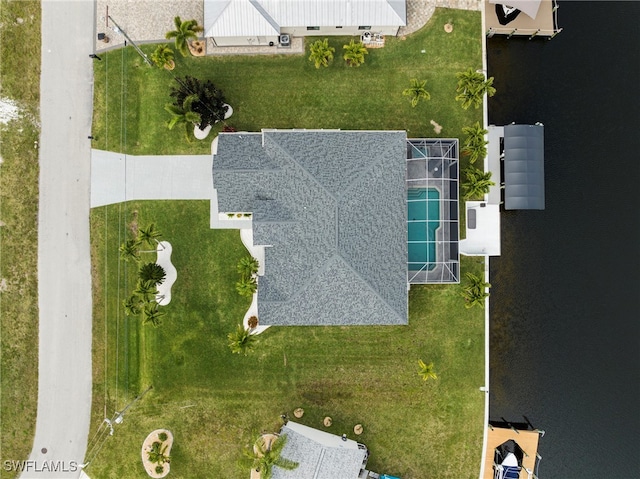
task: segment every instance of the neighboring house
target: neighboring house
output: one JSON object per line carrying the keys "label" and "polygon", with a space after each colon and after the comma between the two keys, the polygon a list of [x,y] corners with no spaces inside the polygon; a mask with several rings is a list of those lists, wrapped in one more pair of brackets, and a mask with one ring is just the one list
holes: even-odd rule
{"label": "neighboring house", "polygon": [[204,25],[206,37],[211,37],[217,46],[278,44],[284,34],[296,36],[357,35],[370,31],[387,35],[396,35],[400,26],[406,26],[406,0],[215,0],[204,0]]}
{"label": "neighboring house", "polygon": [[368,451],[366,446],[355,441],[289,421],[281,430],[280,435],[287,435],[287,442],[281,453],[281,457],[297,462],[299,466],[291,472],[277,467],[273,468],[272,479],[356,479],[367,476],[365,470],[368,457]]}
{"label": "neighboring house", "polygon": [[258,315],[262,325],[389,325],[408,324],[406,167],[407,141],[404,131],[347,131],[265,130],[261,133],[223,133],[219,135],[213,162],[214,209],[212,227],[239,228],[233,218],[226,221],[227,213],[252,214],[250,226],[253,230],[253,244],[265,246],[265,275],[259,278],[258,297]]}

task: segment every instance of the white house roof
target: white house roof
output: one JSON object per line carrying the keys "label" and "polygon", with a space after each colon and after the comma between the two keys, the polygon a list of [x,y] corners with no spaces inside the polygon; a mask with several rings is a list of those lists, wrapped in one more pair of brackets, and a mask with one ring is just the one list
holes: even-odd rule
{"label": "white house roof", "polygon": [[275,36],[279,35],[280,31],[278,24],[261,7],[257,1],[247,0],[204,0],[204,15],[205,37],[214,37]]}
{"label": "white house roof", "polygon": [[261,5],[276,19],[281,26],[289,27],[304,26],[358,26],[391,25],[401,26],[406,24],[405,0],[258,0]]}
{"label": "white house roof", "polygon": [[204,0],[204,14],[205,36],[236,36],[277,35],[282,27],[327,26],[406,26],[406,0]]}

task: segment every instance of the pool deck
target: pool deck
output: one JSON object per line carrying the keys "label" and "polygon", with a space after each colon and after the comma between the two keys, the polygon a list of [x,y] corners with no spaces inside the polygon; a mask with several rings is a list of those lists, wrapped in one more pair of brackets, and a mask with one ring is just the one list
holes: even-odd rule
{"label": "pool deck", "polygon": [[514,439],[526,454],[523,460],[523,468],[520,474],[520,479],[526,479],[530,477],[525,469],[534,472],[536,458],[538,447],[538,443],[540,435],[537,431],[517,430],[487,426],[487,444],[486,453],[484,459],[484,472],[480,479],[494,479],[494,473],[493,467],[494,461],[494,452],[495,448],[506,441]]}

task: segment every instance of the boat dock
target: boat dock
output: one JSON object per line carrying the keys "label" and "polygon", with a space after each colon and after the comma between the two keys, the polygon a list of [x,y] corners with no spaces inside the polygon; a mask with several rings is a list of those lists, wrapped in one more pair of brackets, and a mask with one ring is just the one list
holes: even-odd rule
{"label": "boat dock", "polygon": [[524,456],[522,462],[522,469],[520,472],[520,479],[535,479],[536,463],[540,457],[538,454],[538,444],[541,432],[534,430],[520,430],[513,428],[504,428],[487,425],[487,444],[486,451],[483,463],[483,474],[480,479],[494,479],[494,452],[496,447],[509,440],[514,440],[524,452]]}
{"label": "boat dock", "polygon": [[[484,5],[486,36],[491,37],[496,34],[505,35],[509,38],[514,35],[519,36],[526,36],[531,39],[537,36],[552,38],[559,33],[562,29],[558,27],[557,15],[558,7],[556,0],[505,0],[504,4],[516,8],[520,7],[522,11],[513,19],[500,19],[496,9],[499,0],[485,0]],[[501,8],[501,2],[497,7]]]}

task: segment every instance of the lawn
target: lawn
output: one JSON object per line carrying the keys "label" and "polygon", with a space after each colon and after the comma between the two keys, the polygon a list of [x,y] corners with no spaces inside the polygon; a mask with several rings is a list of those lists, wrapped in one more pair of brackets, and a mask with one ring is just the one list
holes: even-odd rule
{"label": "lawn", "polygon": [[[0,405],[0,457],[4,460],[18,460],[27,459],[32,446],[37,406],[38,362],[37,240],[38,183],[39,95],[40,73],[40,1],[12,1],[0,0],[0,75],[2,87],[0,101],[8,99],[15,101],[20,110],[20,117],[5,124],[0,123],[0,227]],[[0,471],[1,478],[15,478],[17,473],[8,471],[3,467]]]}
{"label": "lawn", "polygon": [[[248,467],[241,468],[242,448],[260,431],[278,431],[282,412],[291,415],[297,406],[305,409],[304,424],[354,438],[371,448],[369,468],[408,479],[477,477],[481,452],[484,396],[477,388],[483,384],[483,310],[465,310],[459,286],[412,286],[408,327],[273,327],[262,334],[256,352],[246,357],[231,354],[225,337],[240,321],[249,303],[234,290],[237,260],[247,254],[236,230],[212,230],[208,228],[209,204],[204,201],[158,201],[127,203],[94,209],[91,220],[94,273],[94,401],[88,473],[93,478],[146,477],[140,462],[140,447],[147,434],[160,426],[172,430],[176,439],[172,452],[171,475],[183,478],[217,477],[247,479]],[[121,302],[135,286],[135,266],[119,261],[118,246],[135,228],[153,221],[173,245],[173,261],[179,274],[161,326],[142,325],[137,317],[125,317]],[[115,426],[115,435],[95,434],[106,413],[109,418],[150,385],[154,388],[127,410],[123,424]],[[434,362],[439,380],[424,382],[417,374],[417,359]],[[483,264],[465,257],[462,270],[480,272]],[[358,437],[353,434],[353,425],[363,423],[364,433]],[[321,419],[328,415],[335,420],[330,428],[323,427]],[[147,253],[145,259],[152,262],[154,254]]]}
{"label": "lawn", "polygon": [[[153,201],[127,203],[92,209],[91,228],[94,299],[94,389],[87,473],[93,478],[146,477],[140,462],[140,446],[148,433],[160,427],[174,431],[171,468],[173,477],[189,478],[216,477],[247,479],[249,466],[242,466],[242,449],[261,431],[278,431],[282,415],[302,406],[306,412],[300,423],[355,438],[352,426],[363,423],[364,433],[356,439],[372,450],[368,468],[408,479],[477,477],[481,454],[484,396],[478,389],[484,382],[484,311],[464,309],[460,286],[412,286],[409,297],[409,326],[394,327],[275,327],[262,334],[256,352],[246,357],[231,354],[225,337],[241,320],[249,304],[235,290],[237,260],[247,254],[235,230],[210,230],[208,201]],[[482,66],[480,13],[439,9],[426,27],[405,39],[389,38],[384,49],[371,50],[362,68],[348,68],[340,58],[345,38],[331,38],[337,56],[329,68],[316,70],[304,55],[292,55],[177,58],[176,75],[191,75],[212,80],[223,92],[235,111],[228,124],[240,130],[258,131],[262,128],[406,129],[409,137],[460,137],[462,127],[481,120],[481,110],[463,110],[455,101],[455,72]],[[169,131],[164,125],[172,72],[147,67],[135,51],[128,47],[101,55],[104,60],[95,62],[93,147],[136,154],[201,154],[210,151],[210,142],[187,142],[182,131]],[[135,285],[136,266],[119,260],[118,248],[135,230],[154,221],[174,247],[173,260],[179,274],[161,326],[155,328],[125,314],[122,304]],[[425,79],[432,99],[413,108],[401,93],[411,78]],[[153,389],[126,410],[124,422],[109,437],[101,420],[122,410],[151,385]],[[418,359],[434,363],[439,380],[425,382],[418,376]],[[482,272],[483,264],[476,259],[463,258],[462,271]],[[446,34],[442,27],[448,21],[455,23],[454,33]],[[430,119],[444,126],[440,135],[435,135]],[[332,416],[333,426],[324,429],[321,418]],[[145,260],[153,261],[153,253],[145,253]],[[148,54],[153,46],[142,46]]]}
{"label": "lawn", "polygon": [[[163,106],[170,101],[169,93],[175,76],[189,75],[210,80],[223,91],[235,114],[227,122],[238,130],[257,131],[263,128],[320,128],[406,130],[409,137],[459,137],[463,126],[482,120],[481,110],[463,110],[455,100],[456,73],[469,67],[482,68],[480,12],[438,9],[426,27],[403,40],[389,37],[383,49],[370,49],[364,65],[358,68],[348,67],[342,59],[342,47],[350,38],[331,37],[330,44],[336,49],[334,62],[327,68],[316,69],[305,55],[222,56],[201,58],[176,56],[176,67],[173,72],[147,66],[132,47],[103,54],[103,61],[95,62],[95,93],[93,127],[93,147],[132,154],[171,154],[208,153],[209,141],[187,143],[183,129],[167,130],[165,123],[169,117]],[[426,81],[432,99],[413,108],[402,92],[413,78]],[[456,25],[453,33],[445,33],[442,26],[450,20]],[[435,135],[430,119],[443,126],[441,134]],[[143,45],[142,49],[149,55],[154,45]]]}

